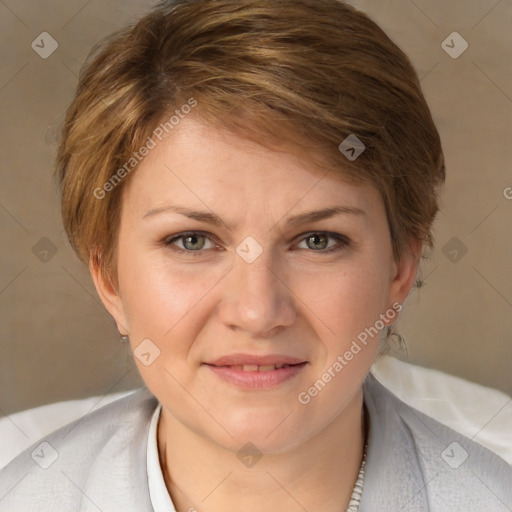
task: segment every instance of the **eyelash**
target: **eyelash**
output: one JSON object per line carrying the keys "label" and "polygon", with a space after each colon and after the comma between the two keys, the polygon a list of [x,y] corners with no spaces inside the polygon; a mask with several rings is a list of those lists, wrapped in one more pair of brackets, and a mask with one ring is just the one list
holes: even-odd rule
{"label": "eyelash", "polygon": [[[337,240],[337,244],[326,249],[320,250],[306,249],[312,252],[316,252],[324,254],[338,251],[349,246],[350,242],[349,238],[344,235],[329,232],[317,231],[318,232],[313,231],[299,236],[303,237],[298,240],[299,243],[314,235],[320,235]],[[215,243],[209,233],[198,231],[191,231],[189,232],[184,232],[162,240],[162,244],[166,247],[170,248],[177,241],[185,238],[189,236],[203,236]],[[175,246],[171,249],[194,257],[200,256],[206,250],[200,249],[195,251],[180,248]]]}

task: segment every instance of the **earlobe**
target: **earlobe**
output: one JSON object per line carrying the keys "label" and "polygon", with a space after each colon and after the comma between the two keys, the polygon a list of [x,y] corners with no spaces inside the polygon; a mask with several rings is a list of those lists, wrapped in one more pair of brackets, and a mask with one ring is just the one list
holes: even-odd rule
{"label": "earlobe", "polygon": [[422,249],[423,245],[421,240],[415,240],[411,242],[409,251],[401,257],[400,261],[396,265],[396,272],[393,280],[391,284],[391,302],[397,302],[402,304],[411,290],[416,279]]}
{"label": "earlobe", "polygon": [[97,258],[91,258],[89,262],[89,270],[97,292],[102,302],[107,310],[114,319],[121,335],[129,334],[128,324],[124,310],[124,306],[119,291],[114,285],[110,276],[105,275]]}

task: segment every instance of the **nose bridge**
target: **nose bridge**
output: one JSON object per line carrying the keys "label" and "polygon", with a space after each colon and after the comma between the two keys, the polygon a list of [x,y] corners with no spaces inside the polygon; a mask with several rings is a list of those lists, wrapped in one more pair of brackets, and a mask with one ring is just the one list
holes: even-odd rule
{"label": "nose bridge", "polygon": [[274,257],[270,251],[263,251],[259,257],[252,262],[248,262],[241,258],[239,259],[237,268],[241,283],[245,283],[244,289],[251,291],[256,295],[262,295],[259,300],[270,299],[274,299],[274,295],[278,294],[278,285],[283,283],[276,277],[276,262]]}
{"label": "nose bridge", "polygon": [[[247,247],[240,243],[234,263],[234,268],[230,277],[227,294],[224,298],[221,310],[222,321],[227,325],[248,331],[257,336],[261,336],[265,333],[273,332],[276,328],[290,325],[295,320],[295,312],[292,295],[285,283],[287,279],[279,274],[280,265],[276,255],[269,251],[262,249],[255,258],[254,248],[249,240]],[[243,252],[248,247],[249,251]],[[245,256],[251,254],[250,258]]]}

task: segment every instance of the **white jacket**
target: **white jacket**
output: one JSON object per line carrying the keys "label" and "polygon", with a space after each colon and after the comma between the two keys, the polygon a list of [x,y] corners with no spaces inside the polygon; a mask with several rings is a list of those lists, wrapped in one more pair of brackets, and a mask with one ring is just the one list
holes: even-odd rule
{"label": "white jacket", "polygon": [[[402,402],[381,384],[370,372],[364,383],[364,400],[369,413],[370,429],[364,489],[359,512],[512,512],[512,467],[497,455]],[[149,424],[158,402],[146,387],[135,393],[108,405],[56,431],[23,452],[0,472],[0,512],[133,512],[153,512],[148,489],[146,456]],[[32,454],[42,441],[46,443]]]}

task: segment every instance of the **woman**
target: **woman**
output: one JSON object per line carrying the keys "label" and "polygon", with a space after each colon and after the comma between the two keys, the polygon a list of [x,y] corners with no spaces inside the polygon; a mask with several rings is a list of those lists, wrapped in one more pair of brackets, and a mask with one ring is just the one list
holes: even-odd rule
{"label": "woman", "polygon": [[410,61],[368,17],[338,0],[180,0],[162,3],[140,21],[102,44],[85,68],[65,122],[57,163],[64,223],[71,244],[89,267],[99,295],[132,347],[138,369],[147,387],[58,431],[19,456],[0,473],[0,510],[205,511],[451,511],[512,510],[512,468],[496,455],[399,401],[368,372],[414,283],[422,248],[432,246],[431,227],[445,170],[440,140]]}

